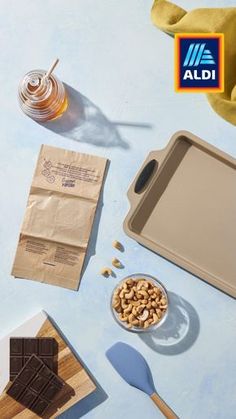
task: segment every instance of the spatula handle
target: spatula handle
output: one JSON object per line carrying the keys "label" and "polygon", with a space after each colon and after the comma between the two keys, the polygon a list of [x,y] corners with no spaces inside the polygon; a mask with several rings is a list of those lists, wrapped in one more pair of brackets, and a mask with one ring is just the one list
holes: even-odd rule
{"label": "spatula handle", "polygon": [[157,393],[153,393],[150,397],[163,414],[167,419],[178,419],[178,417],[172,410],[161,398]]}

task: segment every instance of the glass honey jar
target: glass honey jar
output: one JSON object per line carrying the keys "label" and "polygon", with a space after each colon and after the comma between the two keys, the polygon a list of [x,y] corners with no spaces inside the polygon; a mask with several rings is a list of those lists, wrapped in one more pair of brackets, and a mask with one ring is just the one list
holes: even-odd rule
{"label": "glass honey jar", "polygon": [[65,89],[63,83],[52,73],[47,76],[46,70],[32,70],[24,76],[19,85],[18,95],[20,106],[24,113],[33,119],[38,122],[45,122],[59,118],[66,110],[68,105],[68,101]]}

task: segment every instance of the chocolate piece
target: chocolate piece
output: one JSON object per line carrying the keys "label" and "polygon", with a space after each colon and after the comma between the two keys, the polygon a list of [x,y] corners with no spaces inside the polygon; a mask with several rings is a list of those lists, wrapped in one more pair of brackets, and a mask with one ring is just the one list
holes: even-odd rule
{"label": "chocolate piece", "polygon": [[27,408],[29,409],[38,415],[42,415],[51,404],[56,395],[60,392],[62,388],[66,383],[47,367],[40,358],[35,355],[32,355],[15,379],[7,391],[7,394]]}
{"label": "chocolate piece", "polygon": [[56,373],[58,368],[54,359],[57,353],[56,348],[56,342],[54,338],[25,338],[11,337],[10,340],[10,381],[13,381],[22,368],[29,359],[32,354],[36,355],[51,369]]}

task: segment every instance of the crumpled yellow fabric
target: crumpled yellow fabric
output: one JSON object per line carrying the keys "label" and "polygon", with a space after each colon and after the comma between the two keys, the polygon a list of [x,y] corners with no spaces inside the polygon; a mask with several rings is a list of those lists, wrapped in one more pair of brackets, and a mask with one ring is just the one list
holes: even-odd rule
{"label": "crumpled yellow fabric", "polygon": [[206,32],[213,33],[224,33],[225,41],[225,91],[222,93],[208,93],[207,97],[212,107],[219,115],[232,124],[236,125],[236,8],[205,8],[195,9],[188,12],[176,5],[166,0],[155,0],[152,9],[151,14],[152,20],[156,26],[169,34],[182,33],[193,33],[198,32],[202,33]]}

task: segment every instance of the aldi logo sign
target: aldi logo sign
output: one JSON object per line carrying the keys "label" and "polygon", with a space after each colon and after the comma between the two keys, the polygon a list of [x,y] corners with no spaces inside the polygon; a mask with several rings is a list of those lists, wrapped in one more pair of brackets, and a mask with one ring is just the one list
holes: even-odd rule
{"label": "aldi logo sign", "polygon": [[214,34],[202,33],[204,34],[194,33],[183,34],[175,34],[175,90],[178,92],[224,92],[224,35],[218,33]]}

